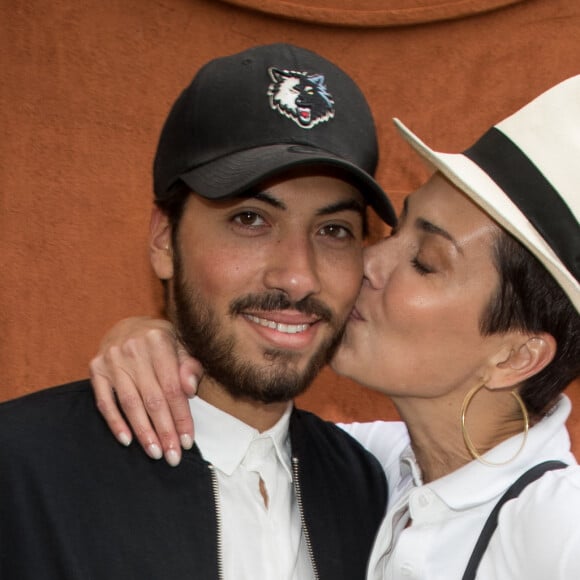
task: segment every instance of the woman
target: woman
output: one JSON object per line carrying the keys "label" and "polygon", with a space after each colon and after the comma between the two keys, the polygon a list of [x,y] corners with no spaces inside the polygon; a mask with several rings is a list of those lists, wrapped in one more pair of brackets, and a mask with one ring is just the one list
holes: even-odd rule
{"label": "woman", "polygon": [[[459,156],[434,152],[397,121],[403,136],[436,171],[430,180],[407,198],[398,226],[392,236],[366,251],[363,286],[333,364],[335,370],[391,397],[405,424],[397,427],[378,422],[345,427],[384,463],[391,492],[390,506],[377,537],[368,572],[369,579],[414,578],[487,578],[580,578],[580,470],[572,453],[565,423],[571,404],[561,391],[580,374],[580,271],[579,180],[580,80],[579,75],[554,87],[490,130],[471,148]],[[120,433],[119,418],[111,408],[111,392],[101,376],[95,390],[113,430]],[[134,387],[115,383],[122,399]],[[515,498],[501,506],[500,499],[508,491]],[[491,517],[497,505],[497,528]]]}

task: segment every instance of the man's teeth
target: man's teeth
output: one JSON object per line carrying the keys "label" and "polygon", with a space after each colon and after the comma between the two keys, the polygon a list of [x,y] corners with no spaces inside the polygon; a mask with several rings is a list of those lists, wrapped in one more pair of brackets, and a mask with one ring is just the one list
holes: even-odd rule
{"label": "man's teeth", "polygon": [[253,322],[265,327],[271,328],[283,333],[293,334],[298,333],[304,332],[309,328],[310,324],[300,324],[296,325],[288,324],[277,323],[273,321],[265,319],[252,315],[246,315],[246,318]]}

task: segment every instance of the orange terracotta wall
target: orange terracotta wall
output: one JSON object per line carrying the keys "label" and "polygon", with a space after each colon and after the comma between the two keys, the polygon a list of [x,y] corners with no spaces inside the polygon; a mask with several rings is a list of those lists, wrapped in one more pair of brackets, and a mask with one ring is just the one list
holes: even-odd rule
{"label": "orange terracotta wall", "polygon": [[[150,272],[145,245],[151,197],[150,168],[158,133],[171,102],[201,64],[215,56],[236,51],[258,43],[286,41],[307,46],[336,61],[361,84],[375,113],[382,150],[379,179],[398,203],[427,173],[405,144],[396,137],[390,119],[397,115],[435,148],[457,151],[469,145],[474,137],[554,83],[580,71],[580,4],[566,0],[299,0],[255,0],[222,2],[209,0],[0,0],[0,305],[0,400],[87,375],[87,364],[105,330],[121,316],[160,311],[160,287]],[[364,419],[395,416],[388,401],[326,371],[301,403],[332,419]],[[580,447],[580,411],[575,412],[570,424]],[[569,390],[580,409],[578,386]]]}

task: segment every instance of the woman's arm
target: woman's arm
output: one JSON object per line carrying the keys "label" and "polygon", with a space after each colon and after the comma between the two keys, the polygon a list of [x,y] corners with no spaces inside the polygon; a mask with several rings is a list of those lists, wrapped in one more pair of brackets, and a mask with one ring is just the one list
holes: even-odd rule
{"label": "woman's arm", "polygon": [[[181,448],[188,449],[193,445],[194,429],[188,398],[195,395],[197,385],[203,373],[200,363],[189,355],[176,337],[172,324],[165,320],[142,317],[134,317],[121,320],[105,335],[98,353],[90,364],[91,378],[97,406],[112,432],[123,445],[130,445],[133,432],[146,453],[155,460],[164,457],[170,465],[177,466],[181,459]],[[356,423],[339,425],[378,458],[386,472],[397,462],[400,450],[408,444],[408,434],[402,422]]]}
{"label": "woman's arm", "polygon": [[129,445],[132,440],[132,431],[150,457],[158,459],[164,456],[169,464],[177,465],[181,458],[181,446],[186,449],[193,445],[194,429],[187,398],[195,395],[198,382],[204,372],[201,366],[195,359],[190,357],[177,339],[172,326],[168,321],[146,317],[134,317],[122,320],[109,331],[100,345],[99,351],[90,364],[90,373],[97,406],[112,432],[122,444]]}

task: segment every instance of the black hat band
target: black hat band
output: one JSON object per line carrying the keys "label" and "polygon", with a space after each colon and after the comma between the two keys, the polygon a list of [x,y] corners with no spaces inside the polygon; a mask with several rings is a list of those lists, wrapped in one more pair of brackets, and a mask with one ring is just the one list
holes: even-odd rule
{"label": "black hat band", "polygon": [[470,148],[462,153],[479,166],[505,193],[533,225],[538,232],[550,246],[573,276],[580,280],[580,243],[569,243],[578,237],[578,223],[569,208],[552,185],[516,144],[494,126],[486,133]]}

